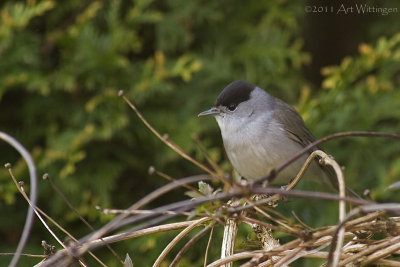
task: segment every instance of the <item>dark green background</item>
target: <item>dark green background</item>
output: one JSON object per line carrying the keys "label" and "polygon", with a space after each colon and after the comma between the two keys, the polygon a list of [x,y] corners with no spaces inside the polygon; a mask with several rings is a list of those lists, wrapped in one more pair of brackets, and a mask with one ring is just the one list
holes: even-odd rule
{"label": "dark green background", "polygon": [[[399,9],[396,13],[340,14],[328,12],[307,12],[306,7],[338,10],[341,5],[354,6],[346,1],[273,1],[137,0],[63,1],[45,0],[9,1],[0,3],[0,129],[19,139],[32,154],[37,165],[39,177],[47,172],[76,208],[97,228],[110,219],[94,209],[96,205],[106,208],[125,208],[141,197],[166,183],[163,179],[146,173],[150,164],[176,178],[202,173],[199,169],[182,159],[153,136],[116,93],[122,88],[128,97],[135,102],[146,118],[162,133],[168,133],[171,139],[200,161],[205,160],[191,139],[197,135],[214,159],[227,171],[231,168],[226,159],[216,123],[211,119],[198,119],[196,114],[212,105],[220,90],[231,81],[241,79],[254,83],[296,107],[316,137],[343,131],[371,131],[400,132],[400,4],[396,1],[355,1],[359,4]],[[360,194],[366,189],[371,190],[373,198],[379,201],[399,201],[398,192],[384,189],[400,178],[400,142],[392,140],[352,138],[330,142],[324,146],[346,169],[347,183]],[[13,252],[20,236],[28,206],[18,193],[6,170],[1,169],[0,177],[0,252]],[[39,206],[77,237],[90,232],[67,207],[46,182],[40,181]],[[122,258],[128,252],[138,266],[149,266],[174,235],[156,235],[120,243],[114,246]],[[307,223],[317,226],[336,222],[336,204],[327,202],[292,200],[282,208],[289,216],[292,209]],[[0,146],[0,163],[12,162],[17,178],[28,183],[27,168],[13,149],[1,141]],[[26,252],[41,253],[40,240],[57,245],[40,223],[36,221]],[[206,237],[185,258],[182,266],[202,266]],[[185,198],[183,189],[156,200],[153,206]],[[113,267],[119,265],[109,252],[101,251],[101,258]],[[215,237],[210,255],[211,260],[218,258],[220,239]],[[28,266],[38,261],[23,257],[20,266]],[[0,265],[6,265],[12,257],[0,256]],[[320,264],[312,260],[300,261],[299,265]],[[248,228],[240,239],[245,242]]]}

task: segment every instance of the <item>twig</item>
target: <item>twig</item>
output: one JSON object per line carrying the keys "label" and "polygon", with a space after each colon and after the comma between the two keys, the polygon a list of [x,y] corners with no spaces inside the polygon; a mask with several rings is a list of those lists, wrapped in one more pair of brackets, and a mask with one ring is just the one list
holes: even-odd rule
{"label": "twig", "polygon": [[183,158],[189,161],[200,168],[201,169],[212,175],[216,177],[216,174],[210,169],[204,165],[197,161],[187,154],[178,146],[162,136],[143,116],[133,103],[125,96],[123,90],[120,90],[118,94],[131,108],[136,114],[146,127],[158,138],[165,144],[178,154]]}
{"label": "twig", "polygon": [[[292,190],[288,191],[276,188],[268,187],[267,188],[261,187],[254,187],[250,189],[250,193],[257,194],[277,194],[281,195],[288,196],[303,198],[312,198],[324,200],[335,200],[337,201],[342,200],[346,202],[361,205],[375,204],[375,203],[367,200],[350,197],[341,197],[335,194],[323,192],[319,192],[300,190]],[[254,205],[248,205],[241,207],[237,208],[237,211],[244,209],[252,208]]]}
{"label": "twig", "polygon": [[[291,255],[291,257],[287,258],[284,262],[282,258],[282,264],[284,264],[288,265],[292,263],[298,259],[305,256],[314,254],[325,248],[329,245],[329,243],[320,246],[315,249],[311,250],[304,250],[298,253],[295,253],[289,254],[290,252],[289,251],[285,252],[287,255]],[[279,263],[276,265],[279,266]]]}
{"label": "twig", "polygon": [[[400,262],[398,261],[382,259],[378,259],[373,263],[379,266],[387,266],[396,267],[400,267]],[[304,257],[308,258],[312,258],[327,259],[329,253],[327,252],[320,252],[322,251],[311,254],[304,255]],[[341,258],[346,258],[346,256],[345,255],[341,255]]]}
{"label": "twig", "polygon": [[[11,177],[21,194],[25,199],[28,202],[29,206],[33,208],[34,212],[39,219],[47,230],[55,239],[64,249],[68,249],[67,248],[63,243],[51,229],[44,220],[36,209],[36,207],[33,207],[31,202],[24,190],[24,187],[22,182],[18,183],[16,180],[15,176],[14,176],[11,168],[8,169]],[[79,262],[82,266],[86,266],[82,260],[79,260]]]}
{"label": "twig", "polygon": [[[43,180],[45,180],[49,182],[51,186],[56,192],[64,201],[68,206],[80,219],[90,230],[95,231],[95,230],[89,223],[73,206],[68,200],[58,187],[56,186],[50,177],[46,172],[43,176]],[[39,212],[52,222],[54,224],[68,236],[73,240],[76,242],[79,241],[50,217],[38,208],[37,208]],[[108,244],[105,244],[107,247],[116,258],[122,263],[123,263],[122,259],[119,256]],[[89,256],[90,254],[97,262],[103,266],[106,266],[100,259],[91,252],[89,252]]]}
{"label": "twig", "polygon": [[[135,231],[131,231],[118,234],[102,238],[102,240],[98,239],[90,241],[86,245],[91,248],[95,248],[104,245],[104,243],[113,243],[142,236],[151,234],[156,233],[168,231],[175,230],[187,227],[197,220],[191,220],[193,221],[188,221],[168,224],[155,226],[156,227],[151,227]],[[64,259],[69,255],[69,251],[65,249],[59,251],[45,262],[43,263],[43,267],[48,266],[63,266]],[[75,250],[79,250],[79,245],[76,245]]]}
{"label": "twig", "polygon": [[374,262],[375,261],[381,258],[383,258],[391,254],[396,251],[400,250],[400,236],[398,236],[392,239],[391,239],[386,242],[382,243],[382,247],[386,247],[385,249],[379,250],[372,254],[368,256],[362,261],[361,262],[361,266],[364,266]]}
{"label": "twig", "polygon": [[[280,266],[288,266],[289,260],[295,258],[295,256],[299,254],[303,249],[301,246],[301,245],[296,248],[295,248],[288,253],[277,262],[273,265]],[[261,266],[267,266],[267,264],[261,264]],[[270,262],[273,260],[269,260]]]}
{"label": "twig", "polygon": [[[225,222],[224,229],[222,244],[221,249],[221,258],[225,258],[228,257],[233,254],[238,228],[238,219],[237,214],[233,214],[237,216],[227,218]],[[232,206],[236,206],[240,204],[240,200],[232,200],[226,205]],[[232,266],[231,262],[221,266],[226,267],[230,267]]]}
{"label": "twig", "polygon": [[172,267],[176,266],[188,249],[193,245],[202,237],[211,229],[211,231],[214,227],[216,223],[214,222],[205,227],[191,238],[180,250],[175,257],[169,266]]}
{"label": "twig", "polygon": [[[400,236],[398,236],[393,239],[389,240],[390,244],[386,242],[376,245],[371,245],[366,248],[362,250],[358,253],[353,255],[340,262],[340,266],[345,266],[350,263],[357,260],[357,259],[361,259],[365,256],[375,251],[381,252],[379,250],[388,246],[391,244],[396,243],[398,243],[400,240]],[[363,263],[367,262],[367,259],[366,259],[361,263]],[[379,257],[375,259],[374,260],[378,259],[382,257]],[[368,260],[368,263],[373,262]]]}
{"label": "twig", "polygon": [[311,153],[306,160],[302,166],[300,170],[296,176],[285,188],[286,191],[288,191],[294,188],[302,178],[304,175],[310,164],[314,162],[314,160],[317,155],[316,153]]}
{"label": "twig", "polygon": [[[31,254],[21,253],[21,256],[23,256],[35,258],[46,258],[47,256],[48,255],[43,255]],[[0,252],[0,255],[3,256],[13,256],[16,254],[14,253],[6,253]]]}
{"label": "twig", "polygon": [[293,216],[298,222],[298,223],[306,229],[311,230],[313,230],[313,228],[308,225],[302,220],[300,219],[296,213],[292,210],[291,213]]}
{"label": "twig", "polygon": [[[317,153],[311,153],[307,159],[294,179],[285,187],[285,191],[289,192],[290,190],[294,188],[303,176],[309,166],[312,162],[316,156],[321,156],[325,157],[325,156],[330,159],[328,155],[321,151],[322,152],[317,152],[320,150],[314,151]],[[236,209],[236,212],[253,207],[257,205],[261,205],[267,203],[278,200],[280,198],[279,193],[276,194],[270,197],[260,200],[255,203],[252,203]],[[349,198],[343,197],[343,196],[336,199],[337,200],[341,201],[342,199],[349,202]],[[290,197],[291,193],[284,193],[284,190],[281,190],[281,195],[286,195]],[[258,184],[258,181],[251,184],[250,189],[250,190],[254,192],[251,188]],[[325,193],[318,193],[320,192],[316,193],[321,195],[319,196],[325,195]],[[354,204],[360,204],[362,203],[358,202]],[[300,197],[300,194],[295,196]],[[255,189],[259,191],[259,188]],[[343,207],[339,209],[343,210]],[[260,193],[258,194],[262,194],[264,193]]]}
{"label": "twig", "polygon": [[[346,196],[346,188],[344,176],[342,171],[338,163],[328,156],[327,154],[320,150],[318,150],[311,153],[321,157],[320,162],[324,165],[330,165],[334,170],[338,181],[339,193],[340,197],[343,198]],[[336,245],[336,249],[333,255],[333,258],[329,257],[328,260],[327,266],[331,266],[335,267],[338,266],[339,261],[340,257],[340,251],[343,245],[344,239],[345,228],[343,226],[338,233],[338,237]],[[346,216],[346,204],[343,200],[339,200],[339,218],[340,222],[344,221]]]}
{"label": "twig", "polygon": [[206,248],[205,254],[204,257],[204,267],[207,265],[207,262],[209,249],[211,242],[213,234],[214,229],[214,225],[211,229],[210,235],[208,241]]}
{"label": "twig", "polygon": [[[111,222],[110,221],[110,226],[107,225],[100,229],[102,231],[106,231],[115,230],[125,225],[133,223],[165,213],[174,211],[174,214],[170,213],[174,216],[180,215],[184,212],[189,210],[197,205],[211,201],[226,198],[234,193],[222,193],[216,195],[200,197],[196,199],[190,200],[185,200],[166,205],[158,208],[154,209],[152,214],[139,214],[135,216],[128,218],[128,214],[122,214],[117,217]],[[187,183],[196,182],[200,180],[208,180],[212,177],[205,177],[201,175],[185,178],[183,178],[172,183],[163,186],[158,189],[147,195],[143,198],[130,207],[129,206],[129,210],[136,210],[145,205],[159,196],[175,188],[179,187],[183,184]]]}
{"label": "twig", "polygon": [[[61,241],[50,228],[44,221],[38,213],[39,213],[52,223],[60,230],[64,233],[70,238],[75,242],[79,241],[64,228],[60,225],[52,218],[49,216],[42,210],[38,207],[34,207],[35,214],[36,214],[42,223],[45,227],[53,236],[56,240],[62,247],[66,248]],[[22,195],[28,203],[29,205],[33,205],[32,204],[30,200],[26,194],[22,183],[17,184],[17,182],[11,167],[10,166],[9,171],[10,175]],[[89,252],[89,256],[90,254],[97,262],[103,266],[106,266],[98,257],[91,252]]]}
{"label": "twig", "polygon": [[309,152],[309,150],[320,145],[321,144],[331,140],[336,139],[348,137],[377,137],[381,138],[400,139],[400,134],[389,133],[373,132],[359,132],[353,131],[355,132],[344,132],[332,134],[315,141],[307,146],[303,149],[299,151],[299,152],[286,162],[277,168],[272,170],[269,174],[253,182],[256,184],[261,184],[266,181],[270,183],[276,176],[279,173],[301,157],[305,154]]}
{"label": "twig", "polygon": [[215,261],[208,265],[206,266],[209,267],[217,267],[222,266],[225,264],[231,263],[236,261],[246,259],[256,257],[258,254],[260,257],[264,255],[265,254],[272,254],[269,252],[264,253],[264,251],[260,250],[256,250],[258,251],[249,251],[237,253],[234,254],[229,256],[229,257],[222,258]]}
{"label": "twig", "polygon": [[249,217],[245,216],[241,216],[240,220],[249,224],[257,224],[271,229],[277,231],[288,234],[293,236],[300,237],[301,235],[302,234],[298,232],[300,231],[294,232],[296,231],[284,229],[266,222],[262,221]]}
{"label": "twig", "polygon": [[[199,220],[189,220],[191,221],[187,221],[167,224],[155,226],[132,232],[126,232],[110,236],[105,237],[103,238],[104,242],[109,243],[114,243],[147,235],[168,231],[176,230],[184,228],[189,226],[198,221]],[[96,245],[101,245],[102,243],[100,239],[90,241],[90,245],[96,247]]]}
{"label": "twig", "polygon": [[[155,209],[153,214],[143,214],[137,215],[132,218],[128,218],[123,221],[119,220],[115,223],[115,219],[106,225],[106,229],[101,229],[94,233],[81,239],[79,243],[75,245],[76,250],[75,255],[82,255],[88,250],[89,250],[102,245],[97,243],[95,247],[90,241],[99,238],[92,238],[96,236],[102,236],[103,232],[107,232],[111,230],[115,230],[119,227],[132,223],[155,217],[157,218],[149,220],[144,223],[146,224],[131,228],[131,232],[137,231],[147,227],[150,227],[156,224],[160,223],[177,216],[176,214],[169,214],[156,217],[158,215],[167,210],[173,210],[179,213],[190,210],[199,205],[205,203],[216,200],[229,199],[238,194],[237,189],[232,192],[215,194],[211,196],[201,197],[197,199],[186,200],[166,205]],[[65,250],[64,252],[58,252],[49,259],[46,266],[52,266],[57,263],[59,264],[63,262],[63,258],[66,254]],[[121,214],[115,218],[125,217],[127,214]],[[186,181],[192,181],[191,178]]]}
{"label": "twig", "polygon": [[194,222],[177,235],[164,249],[155,262],[154,261],[153,267],[158,267],[161,263],[165,257],[176,244],[185,236],[196,227],[201,224],[206,222],[207,221],[211,219],[207,217],[204,217]]}
{"label": "twig", "polygon": [[[36,214],[36,215],[42,223],[47,230],[54,238],[63,248],[67,248],[66,247],[63,243],[51,229],[44,220],[35,208],[34,210]],[[31,205],[31,203],[26,194],[22,185],[18,186],[20,187],[21,193],[30,205]]]}
{"label": "twig", "polygon": [[[208,180],[212,178],[207,176],[201,175],[180,179],[163,186],[160,188],[147,195],[143,198],[134,204],[129,207],[129,209],[136,210],[147,204],[161,195],[171,190],[181,186],[183,184],[187,184],[200,181],[201,180]],[[97,239],[109,232],[125,225],[132,222],[132,220],[125,220],[129,214],[120,214],[115,218],[111,221],[95,232],[90,235],[83,238],[80,242],[83,244],[89,241]],[[90,248],[83,246],[82,248],[82,252]],[[149,218],[144,216],[143,218]],[[134,219],[137,220],[137,218]]]}
{"label": "twig", "polygon": [[[154,173],[163,178],[169,181],[174,181],[178,180],[158,170],[153,166],[150,166],[148,172],[151,176]],[[201,192],[196,188],[190,185],[186,184],[182,184],[182,187],[187,189],[191,191],[193,191],[201,195],[205,195]]]}
{"label": "twig", "polygon": [[[142,220],[147,220],[145,224],[137,227],[132,228],[132,232],[140,230],[144,227],[150,227],[153,225],[174,217],[178,215],[170,214],[164,215],[160,217],[156,217],[158,213],[159,215],[166,211],[174,211],[178,213],[188,211],[201,204],[212,201],[224,199],[230,199],[234,197],[246,197],[255,193],[266,194],[276,194],[296,196],[310,198],[310,197],[322,199],[340,200],[341,199],[355,203],[362,204],[371,204],[371,202],[365,200],[352,198],[341,198],[337,195],[326,193],[319,193],[295,190],[287,191],[275,188],[266,188],[254,187],[246,188],[236,187],[226,192],[220,193],[210,196],[202,197],[191,200],[182,201],[166,205],[153,210],[154,214],[143,214],[137,215],[114,224],[115,227],[120,227],[127,224],[138,222]],[[88,249],[92,249],[102,244],[95,245],[89,242],[90,238],[83,238],[80,242],[84,246],[80,249],[76,251],[76,255],[81,255]],[[332,227],[328,229],[311,235],[313,239],[306,245],[312,245],[315,243],[319,244],[319,241],[315,242],[314,240],[319,236],[328,235],[332,235],[335,231],[336,228]],[[57,262],[63,257],[65,257],[65,253],[58,253],[48,260],[53,260],[48,264]],[[281,246],[283,248],[290,248],[290,246],[297,246],[299,241],[295,241]],[[148,199],[145,201],[140,201],[132,206],[141,206],[141,204],[146,203]],[[186,182],[193,181],[193,179],[187,179]],[[82,245],[78,244],[74,247],[77,248]],[[241,210],[237,208],[232,208],[234,212],[236,209]],[[157,218],[149,220],[149,218],[153,218],[155,217]],[[108,228],[112,230],[117,228]],[[330,236],[328,240],[332,240]],[[177,183],[175,186],[179,186]]]}
{"label": "twig", "polygon": [[[114,209],[101,209],[101,212],[104,214],[127,214],[131,215],[142,214],[153,214],[155,213],[151,210],[140,210]],[[188,212],[177,213],[176,211],[164,211],[163,214],[172,214],[189,216],[192,215]],[[96,207],[99,209],[100,209],[100,207]]]}
{"label": "twig", "polygon": [[23,157],[28,166],[30,178],[30,195],[31,205],[28,210],[27,215],[21,237],[18,243],[16,251],[8,267],[15,267],[17,264],[29,237],[30,231],[33,224],[34,218],[34,211],[33,207],[35,207],[37,203],[37,197],[38,193],[37,184],[36,167],[28,151],[15,139],[11,136],[5,133],[0,131],[0,138],[7,143],[17,150],[19,154]]}
{"label": "twig", "polygon": [[215,171],[219,177],[220,177],[224,178],[225,183],[226,184],[230,185],[229,181],[226,179],[224,177],[224,172],[221,168],[210,156],[208,152],[201,142],[197,136],[196,135],[193,139],[195,143],[202,153],[207,161]]}
{"label": "twig", "polygon": [[298,229],[295,229],[286,223],[281,220],[275,218],[271,216],[260,208],[260,207],[255,206],[254,209],[266,218],[276,222],[277,223],[287,229],[288,230],[286,230],[279,228],[281,232],[285,232],[289,234],[296,235],[296,231],[298,231]]}
{"label": "twig", "polygon": [[[386,203],[382,204],[372,204],[364,206],[359,207],[350,211],[346,218],[343,220],[341,222],[337,228],[333,236],[333,240],[335,240],[336,239],[339,232],[344,226],[346,222],[348,228],[351,225],[358,224],[365,221],[369,221],[370,219],[374,219],[381,216],[385,213],[385,212],[381,210],[395,211],[399,211],[400,209],[400,204],[394,203]],[[370,212],[377,211],[378,209],[378,212],[372,213],[365,216],[361,218],[356,219],[351,222],[347,223],[349,220],[358,214],[362,212]],[[329,254],[330,256],[331,254],[331,250]]]}

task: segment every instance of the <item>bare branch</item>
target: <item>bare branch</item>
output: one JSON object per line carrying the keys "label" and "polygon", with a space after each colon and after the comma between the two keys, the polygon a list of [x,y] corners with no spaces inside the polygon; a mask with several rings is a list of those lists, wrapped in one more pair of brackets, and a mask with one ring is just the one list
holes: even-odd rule
{"label": "bare branch", "polygon": [[[180,250],[177,254],[172,262],[171,261],[170,267],[176,266],[186,251],[193,245],[211,229],[211,232],[214,227],[216,223],[212,223],[205,227],[188,241]],[[205,253],[206,256],[208,254],[206,253]],[[206,251],[207,252],[207,248]]]}
{"label": "bare branch", "polygon": [[161,263],[165,257],[176,244],[185,236],[196,227],[201,224],[206,222],[210,220],[210,218],[204,217],[194,222],[175,237],[164,249],[155,262],[154,261],[153,267],[158,267]]}
{"label": "bare branch", "polygon": [[[338,163],[321,150],[317,150],[312,153],[321,157],[320,162],[324,165],[330,165],[334,169],[338,181],[339,189],[339,194],[342,199],[346,196],[346,188],[344,176],[342,171]],[[340,250],[343,245],[345,229],[343,226],[338,233],[338,237],[335,251],[332,256],[333,258],[329,257],[327,265],[336,267],[338,265],[340,257]],[[346,213],[346,208],[345,204],[346,204],[343,200],[339,200],[339,219],[342,223],[345,219]],[[331,251],[333,251],[333,246],[331,246]]]}
{"label": "bare branch", "polygon": [[30,180],[30,196],[31,204],[28,210],[26,219],[22,234],[20,239],[15,253],[9,265],[11,267],[15,267],[19,260],[21,254],[29,237],[30,231],[33,224],[34,216],[34,211],[33,207],[35,207],[37,203],[37,193],[38,195],[37,182],[36,167],[29,152],[15,139],[11,136],[5,133],[0,131],[0,138],[7,143],[17,150],[24,159],[27,164],[29,170]]}
{"label": "bare branch", "polygon": [[124,94],[122,90],[119,93],[119,95],[131,108],[136,114],[146,127],[160,140],[183,158],[187,160],[213,176],[216,177],[216,173],[201,163],[197,161],[187,154],[178,146],[171,141],[164,137],[147,121],[136,107]]}
{"label": "bare branch", "polygon": [[300,151],[290,159],[286,162],[277,168],[272,170],[268,175],[259,179],[254,182],[256,184],[261,184],[266,181],[270,183],[276,176],[279,173],[301,157],[305,154],[309,152],[309,150],[320,145],[321,144],[331,140],[336,139],[350,137],[374,137],[383,138],[396,139],[400,139],[400,134],[389,133],[371,132],[342,132],[340,133],[336,133],[322,138],[313,142]]}
{"label": "bare branch", "polygon": [[[50,176],[46,173],[43,176],[43,180],[48,181],[53,189],[63,200],[67,205],[79,218],[90,230],[95,231],[95,230],[90,224],[73,206],[67,198],[52,180]],[[107,244],[106,245],[106,246],[109,250],[123,265],[123,261],[115,251]],[[101,265],[105,266],[105,264],[101,262],[101,260],[96,257],[91,251],[90,253]],[[72,238],[75,242],[78,241],[74,238],[68,232],[68,236]]]}
{"label": "bare branch", "polygon": [[[236,217],[232,216],[232,217],[226,219],[225,223],[224,228],[223,238],[221,248],[221,259],[228,257],[233,254],[234,248],[236,241],[236,237],[238,229],[238,219],[236,215]],[[233,206],[240,204],[240,201],[235,200],[230,203],[228,203],[228,205]],[[231,267],[232,263],[230,262],[220,266],[227,267]]]}

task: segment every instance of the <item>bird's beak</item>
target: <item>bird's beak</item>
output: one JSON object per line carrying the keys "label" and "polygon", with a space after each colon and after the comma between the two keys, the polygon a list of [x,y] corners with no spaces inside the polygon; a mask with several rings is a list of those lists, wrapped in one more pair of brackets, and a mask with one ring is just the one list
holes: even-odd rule
{"label": "bird's beak", "polygon": [[203,116],[212,115],[216,115],[220,114],[220,110],[218,108],[214,107],[211,108],[211,109],[204,111],[198,114],[198,117]]}

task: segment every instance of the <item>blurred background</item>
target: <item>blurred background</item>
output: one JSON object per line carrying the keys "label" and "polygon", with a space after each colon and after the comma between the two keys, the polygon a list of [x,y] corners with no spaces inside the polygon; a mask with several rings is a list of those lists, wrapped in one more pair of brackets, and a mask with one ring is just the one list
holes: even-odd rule
{"label": "blurred background", "polygon": [[[126,208],[167,181],[147,173],[150,165],[176,178],[202,173],[199,169],[181,158],[152,135],[117,94],[121,88],[154,127],[169,137],[195,158],[204,162],[204,158],[192,139],[199,138],[214,160],[229,173],[231,167],[224,153],[218,127],[213,119],[197,118],[198,113],[210,107],[221,90],[231,81],[241,79],[255,84],[296,107],[316,137],[344,131],[363,131],[400,132],[400,1],[304,1],[276,0],[272,1],[142,0],[57,1],[53,0],[2,0],[0,4],[0,129],[18,139],[31,153],[37,165],[39,178],[46,172],[84,217],[97,229],[112,218],[99,213],[95,208]],[[353,138],[332,141],[323,146],[344,167],[348,185],[361,195],[368,188],[374,201],[400,201],[399,192],[385,188],[400,179],[400,141],[373,138]],[[1,168],[0,176],[0,252],[14,252],[20,237],[28,206],[15,187],[6,169]],[[90,232],[46,182],[40,180],[38,205],[78,238]],[[141,238],[112,245],[122,258],[127,252],[138,266],[150,266],[172,237],[173,233]],[[292,199],[281,209],[290,216],[292,209],[307,225],[316,226],[337,222],[335,203]],[[26,165],[10,146],[0,141],[0,163],[12,162],[18,179],[29,185]],[[48,232],[36,220],[26,253],[42,254],[41,240],[57,245]],[[186,254],[181,266],[202,266],[207,238],[203,238],[195,249]],[[182,190],[160,198],[153,206],[186,198]],[[358,13],[355,5],[384,8],[387,12]],[[100,256],[109,266],[118,266],[117,260],[105,249]],[[244,233],[238,249],[250,247],[251,232],[243,228]],[[219,254],[219,243],[216,237],[209,258],[216,259]],[[319,260],[303,260],[295,266],[318,266]],[[30,266],[39,260],[23,257],[20,266]],[[12,257],[0,256],[0,265],[5,266]],[[342,4],[346,8],[353,6],[353,12],[341,12]],[[309,184],[302,187],[312,191]]]}

